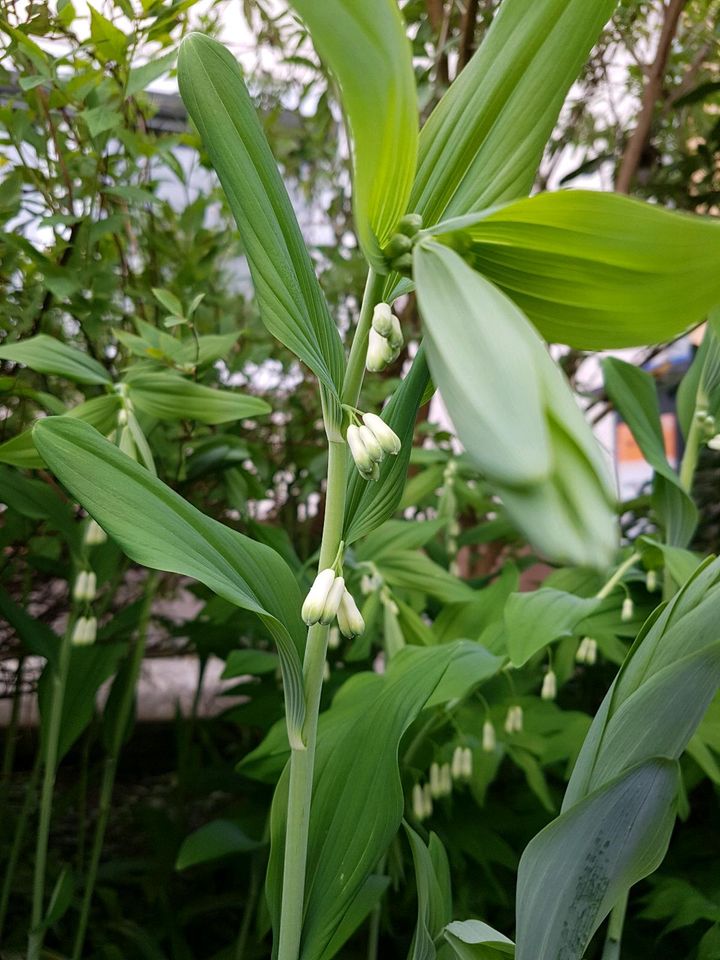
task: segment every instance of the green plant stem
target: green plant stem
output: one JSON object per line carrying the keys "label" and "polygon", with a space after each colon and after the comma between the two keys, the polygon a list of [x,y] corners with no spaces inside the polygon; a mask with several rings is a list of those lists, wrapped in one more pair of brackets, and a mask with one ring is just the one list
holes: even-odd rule
{"label": "green plant stem", "polygon": [[628,893],[626,892],[622,899],[617,902],[610,915],[605,943],[601,960],[620,960],[621,943],[624,923],[627,907]]}
{"label": "green plant stem", "polygon": [[44,937],[43,920],[44,900],[48,845],[52,813],[53,796],[58,763],[58,751],[64,700],[72,646],[71,639],[75,618],[71,616],[60,646],[57,663],[52,675],[52,695],[48,725],[45,736],[41,738],[41,749],[44,755],[44,765],[34,869],[32,904],[27,960],[39,960]]}
{"label": "green plant stem", "polygon": [[377,274],[371,269],[368,273],[360,314],[353,339],[343,383],[342,398],[343,402],[353,406],[357,404],[363,379],[367,352],[368,339],[375,305],[381,301],[386,278]]}
{"label": "green plant stem", "polygon": [[144,601],[139,617],[135,643],[131,651],[128,669],[104,765],[98,807],[98,816],[72,956],[73,960],[81,960],[89,918],[110,811],[118,763],[123,740],[128,724],[134,700],[136,687],[145,649],[152,602],[159,578],[159,574],[151,573],[146,584]]}
{"label": "green plant stem", "polygon": [[20,708],[22,697],[22,678],[24,663],[24,659],[21,655],[18,660],[13,689],[13,696],[10,720],[7,728],[1,775],[4,785],[9,779],[13,769],[17,737]]}
{"label": "green plant stem", "polygon": [[[318,718],[327,646],[328,627],[315,623],[308,632],[303,669],[305,693],[306,717],[303,729],[304,750],[293,749],[291,754],[278,956],[278,960],[298,960],[302,928],[307,851]],[[330,442],[325,513],[318,569],[325,569],[333,563],[341,541],[346,489],[346,443]]]}
{"label": "green plant stem", "polygon": [[[377,960],[378,956],[380,925],[382,914],[382,896],[374,907],[370,915],[370,919],[368,931],[368,941],[367,960]],[[377,873],[383,876],[386,868],[387,854],[384,854],[378,864]]]}
{"label": "green plant stem", "polygon": [[[694,415],[689,429],[684,452],[680,466],[679,475],[680,482],[684,490],[689,494],[691,493],[701,442],[701,428],[696,416]],[[697,403],[695,412],[697,412]]]}
{"label": "green plant stem", "polygon": [[641,554],[637,551],[633,551],[629,557],[624,561],[620,565],[614,573],[601,589],[595,595],[597,599],[603,599],[607,597],[620,582],[625,574],[637,561],[641,559]]}
{"label": "green plant stem", "polygon": [[2,937],[10,896],[12,889],[16,870],[23,847],[25,836],[30,815],[34,808],[37,785],[41,768],[39,751],[38,751],[19,817],[15,827],[11,849],[5,869],[2,890],[0,894],[0,943],[2,943]]}

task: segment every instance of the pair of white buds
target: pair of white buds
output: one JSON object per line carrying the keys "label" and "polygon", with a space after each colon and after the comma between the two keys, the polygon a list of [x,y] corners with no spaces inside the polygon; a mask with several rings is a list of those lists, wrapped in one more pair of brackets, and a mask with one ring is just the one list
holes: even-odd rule
{"label": "pair of white buds", "polygon": [[96,595],[97,582],[95,572],[91,571],[81,571],[74,582],[72,595],[75,602],[90,602],[94,600]]}
{"label": "pair of white buds", "polygon": [[438,798],[448,796],[452,793],[452,786],[451,767],[449,763],[444,763],[440,766],[437,762],[433,762],[430,768],[429,775],[430,793],[433,798]]}
{"label": "pair of white buds", "polygon": [[366,367],[369,372],[380,372],[397,359],[404,342],[402,332],[398,318],[393,314],[389,304],[383,302],[376,305],[374,309],[371,328],[369,334]]}
{"label": "pair of white buds", "polygon": [[77,646],[91,645],[96,641],[97,621],[95,617],[90,617],[80,616],[75,623],[71,637],[71,641],[72,645]]}
{"label": "pair of white buds", "polygon": [[386,455],[397,455],[401,450],[401,441],[391,428],[377,415],[365,412],[362,416],[363,426],[352,424],[348,427],[346,437],[353,458],[359,472],[366,479],[379,480],[379,465],[384,459]]}
{"label": "pair of white buds", "polygon": [[473,767],[473,758],[471,749],[468,747],[456,746],[453,755],[451,765],[451,775],[454,780],[469,780],[472,775]]}
{"label": "pair of white buds", "polygon": [[506,734],[520,733],[523,729],[523,711],[521,706],[514,705],[509,707],[504,726]]}
{"label": "pair of white buds", "polygon": [[336,575],[334,568],[326,568],[318,574],[304,602],[302,609],[302,618],[307,625],[318,623],[329,626],[337,617],[337,624],[341,633],[348,639],[362,634],[365,628],[364,620],[352,596],[346,588],[344,578]]}
{"label": "pair of white buds", "polygon": [[433,812],[433,802],[430,784],[427,783],[423,785],[416,783],[413,788],[412,795],[412,801],[413,813],[416,819],[421,822],[431,816]]}
{"label": "pair of white buds", "polygon": [[595,664],[597,660],[597,641],[590,637],[584,637],[581,641],[577,650],[575,658],[577,663],[585,664],[591,666]]}

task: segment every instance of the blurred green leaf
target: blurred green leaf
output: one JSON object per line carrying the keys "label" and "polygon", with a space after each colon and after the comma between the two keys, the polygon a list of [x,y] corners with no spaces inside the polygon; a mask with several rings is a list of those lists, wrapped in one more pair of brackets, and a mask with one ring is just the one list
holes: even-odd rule
{"label": "blurred green leaf", "polygon": [[36,372],[58,376],[83,384],[107,385],[112,382],[110,376],[101,364],[86,354],[50,336],[40,334],[29,339],[0,346],[0,358],[23,364]]}

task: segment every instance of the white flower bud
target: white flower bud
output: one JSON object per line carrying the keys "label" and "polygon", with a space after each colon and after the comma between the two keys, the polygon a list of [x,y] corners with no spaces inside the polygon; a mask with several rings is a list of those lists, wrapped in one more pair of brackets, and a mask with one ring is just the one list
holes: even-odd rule
{"label": "white flower bud", "polygon": [[342,599],[345,592],[345,582],[343,577],[336,577],[327,595],[320,620],[320,624],[327,625],[333,622],[336,616]]}
{"label": "white flower bud", "polygon": [[557,680],[555,672],[552,669],[548,670],[543,679],[541,694],[541,698],[544,700],[554,700],[557,695]]}
{"label": "white flower bud", "polygon": [[464,779],[470,779],[473,771],[473,757],[471,749],[468,747],[463,748],[462,763],[462,775]]}
{"label": "white flower bud", "polygon": [[523,727],[523,713],[522,708],[518,705],[509,707],[504,726],[505,732],[511,734],[522,731]]}
{"label": "white flower bud", "polygon": [[91,602],[95,599],[97,590],[97,578],[94,571],[87,571],[87,575],[85,593],[85,601]]}
{"label": "white flower bud", "polygon": [[462,777],[463,759],[463,748],[457,745],[454,751],[451,764],[451,774],[453,779],[457,780]]}
{"label": "white flower bud", "polygon": [[425,807],[423,789],[421,785],[418,783],[414,785],[412,793],[412,802],[413,814],[418,821],[422,821],[425,816]]}
{"label": "white flower bud", "polygon": [[352,638],[362,634],[365,629],[365,622],[350,592],[345,589],[337,613],[338,625],[342,634],[348,638]]}
{"label": "white flower bud", "polygon": [[367,479],[372,477],[373,469],[376,464],[372,459],[364,443],[358,427],[354,425],[348,426],[346,437],[353,459],[361,475]]}
{"label": "white flower bud", "polygon": [[128,420],[128,413],[127,408],[123,407],[118,411],[117,420],[118,426],[123,427],[127,426]]}
{"label": "white flower bud", "polygon": [[75,623],[71,637],[71,643],[75,646],[89,645],[95,642],[97,627],[97,622],[95,617],[87,617],[81,616]]}
{"label": "white flower bud", "polygon": [[391,307],[388,303],[381,302],[374,307],[372,319],[372,329],[384,339],[390,338],[393,328],[393,322],[394,318]]}
{"label": "white flower bud", "polygon": [[425,784],[423,788],[423,800],[424,818],[427,818],[431,816],[433,812],[433,802],[429,784]]}
{"label": "white flower bud", "polygon": [[441,796],[440,773],[440,766],[435,762],[433,762],[430,767],[429,776],[430,795],[434,798]]}
{"label": "white flower bud", "polygon": [[707,441],[707,446],[714,451],[720,451],[720,434],[717,434]]}
{"label": "white flower bud", "polygon": [[483,725],[482,734],[482,747],[483,751],[490,753],[494,752],[496,745],[496,735],[494,725],[490,720],[486,720]]}
{"label": "white flower bud", "polygon": [[304,602],[301,615],[303,620],[308,626],[318,622],[322,616],[327,598],[335,580],[335,573],[333,569],[328,568],[318,574]]}
{"label": "white flower bud", "polygon": [[384,452],[391,455],[397,455],[401,449],[401,441],[392,429],[376,414],[366,413],[362,417],[364,425],[371,430]]}
{"label": "white flower bud", "polygon": [[439,780],[440,784],[441,796],[450,796],[452,792],[452,781],[450,765],[449,763],[444,763],[440,768]]}
{"label": "white flower bud", "polygon": [[595,664],[597,659],[597,643],[595,639],[586,636],[581,642],[576,655],[577,662],[591,666]]}
{"label": "white flower bud", "polygon": [[335,650],[339,648],[340,644],[340,632],[337,627],[333,627],[329,630],[328,637],[328,649]]}
{"label": "white flower bud", "polygon": [[368,427],[364,425],[358,428],[359,434],[366,449],[372,460],[379,463],[384,459],[385,453],[383,449],[372,431]]}
{"label": "white flower bud", "polygon": [[632,620],[634,615],[634,605],[632,599],[628,596],[623,601],[621,613],[621,622],[628,622]]}
{"label": "white flower bud", "polygon": [[646,578],[646,588],[650,593],[654,592],[657,588],[657,573],[654,569],[650,569],[652,570],[647,571]]}
{"label": "white flower bud", "polygon": [[367,354],[366,359],[366,369],[370,372],[376,373],[384,370],[393,360],[393,350],[388,340],[383,337],[372,328],[369,333]]}
{"label": "white flower bud", "polygon": [[81,571],[77,576],[73,586],[72,596],[75,601],[80,602],[85,600],[87,581],[88,574],[87,571]]}
{"label": "white flower bud", "polygon": [[90,519],[85,530],[84,539],[85,545],[90,546],[100,545],[106,542],[107,536],[104,530],[97,524],[95,520]]}

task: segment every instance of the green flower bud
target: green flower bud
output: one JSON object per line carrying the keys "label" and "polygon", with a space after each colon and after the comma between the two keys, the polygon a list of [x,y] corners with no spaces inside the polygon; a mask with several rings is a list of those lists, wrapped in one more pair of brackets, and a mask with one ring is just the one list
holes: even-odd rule
{"label": "green flower bud", "polygon": [[394,360],[393,350],[388,341],[373,329],[369,331],[368,348],[366,358],[366,369],[370,372],[380,372],[386,368]]}
{"label": "green flower bud", "polygon": [[391,261],[402,255],[409,254],[412,248],[412,241],[405,233],[397,233],[393,235],[383,251],[384,256]]}
{"label": "green flower bud", "polygon": [[399,320],[396,316],[392,315],[392,320],[390,333],[386,337],[390,346],[394,353],[394,358],[395,360],[404,343],[404,340]]}
{"label": "green flower bud", "polygon": [[412,802],[413,814],[416,820],[420,822],[425,818],[425,807],[423,789],[421,785],[418,783],[414,785],[412,793]]}
{"label": "green flower bud", "polygon": [[318,574],[304,602],[301,613],[303,621],[308,625],[319,622],[322,616],[328,596],[336,578],[334,569],[327,568]]}
{"label": "green flower bud", "polygon": [[336,577],[328,593],[319,622],[324,625],[330,624],[336,617],[345,589],[345,582],[343,577]]}
{"label": "green flower bud", "polygon": [[391,428],[386,424],[384,420],[375,414],[369,413],[365,413],[362,417],[364,425],[371,430],[384,452],[391,455],[397,455],[401,449],[401,441]]}
{"label": "green flower bud", "polygon": [[372,460],[378,463],[382,462],[385,456],[385,452],[374,434],[369,427],[364,425],[358,428],[359,434],[366,449]]}
{"label": "green flower bud", "polygon": [[398,224],[398,232],[402,233],[412,238],[422,229],[423,219],[421,215],[416,213],[411,213],[403,216]]}
{"label": "green flower bud", "polygon": [[408,274],[412,271],[413,261],[412,253],[408,252],[402,254],[391,261],[391,266],[393,270],[401,273]]}
{"label": "green flower bud", "polygon": [[657,588],[657,573],[654,569],[650,569],[652,570],[647,571],[646,578],[646,588],[650,593],[654,592]]}
{"label": "green flower bud", "polygon": [[338,624],[341,633],[346,637],[350,639],[363,633],[365,629],[365,622],[351,594],[345,589],[337,614]]}
{"label": "green flower bud", "polygon": [[394,318],[391,307],[388,303],[382,302],[377,304],[374,308],[372,320],[372,329],[382,337],[388,339],[392,333],[393,327],[393,320]]}

